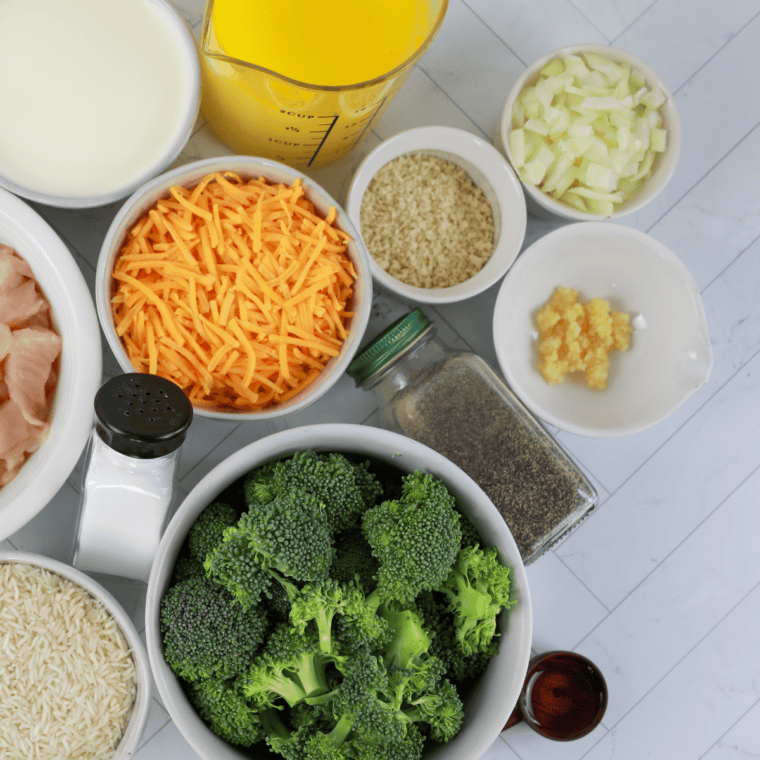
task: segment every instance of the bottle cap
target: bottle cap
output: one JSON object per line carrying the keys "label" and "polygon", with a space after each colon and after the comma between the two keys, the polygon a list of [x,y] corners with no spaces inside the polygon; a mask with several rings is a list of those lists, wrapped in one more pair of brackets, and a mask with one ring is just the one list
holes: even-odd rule
{"label": "bottle cap", "polygon": [[128,373],[112,378],[102,385],[95,396],[96,430],[105,443],[118,452],[131,457],[148,459],[164,456],[178,449],[184,441],[193,417],[192,405],[183,391],[174,383],[161,377],[145,373]]}
{"label": "bottle cap", "polygon": [[415,309],[389,326],[359,353],[348,366],[347,372],[359,386],[377,372],[425,333],[434,329],[434,325],[419,307]]}

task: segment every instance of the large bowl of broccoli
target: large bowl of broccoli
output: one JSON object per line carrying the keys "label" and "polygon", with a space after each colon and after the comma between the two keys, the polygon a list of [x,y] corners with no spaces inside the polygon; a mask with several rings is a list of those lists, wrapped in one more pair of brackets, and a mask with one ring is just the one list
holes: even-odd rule
{"label": "large bowl of broccoli", "polygon": [[531,605],[525,570],[510,530],[486,495],[462,470],[428,447],[395,433],[364,425],[322,424],[281,431],[244,447],[214,468],[187,496],[168,525],[157,552],[148,585],[146,609],[147,648],[159,694],[178,730],[203,760],[266,758],[293,760],[453,760],[479,758],[498,737],[518,700],[530,657],[532,629]]}

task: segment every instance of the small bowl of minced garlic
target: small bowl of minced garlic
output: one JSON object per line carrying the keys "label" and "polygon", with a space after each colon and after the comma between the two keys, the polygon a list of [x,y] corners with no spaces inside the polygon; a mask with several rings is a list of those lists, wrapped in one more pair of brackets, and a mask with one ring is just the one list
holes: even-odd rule
{"label": "small bowl of minced garlic", "polygon": [[426,126],[403,131],[384,141],[369,153],[358,167],[347,191],[346,209],[350,219],[359,230],[369,254],[371,273],[375,284],[404,299],[420,303],[441,304],[465,300],[482,292],[498,281],[516,260],[524,241],[527,219],[526,203],[520,181],[505,157],[486,140],[467,131],[445,126]]}
{"label": "small bowl of minced garlic", "polygon": [[704,307],[695,281],[683,262],[660,241],[641,231],[614,222],[596,221],[568,224],[551,231],[527,247],[501,283],[494,308],[493,333],[498,364],[510,388],[536,416],[556,428],[587,437],[617,437],[639,432],[664,420],[708,380],[713,358]]}

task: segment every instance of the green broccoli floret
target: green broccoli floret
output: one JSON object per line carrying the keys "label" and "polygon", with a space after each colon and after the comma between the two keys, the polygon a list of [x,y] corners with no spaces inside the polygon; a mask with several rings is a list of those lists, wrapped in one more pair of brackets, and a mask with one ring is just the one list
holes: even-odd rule
{"label": "green broccoli floret", "polygon": [[488,651],[497,635],[497,615],[510,605],[510,570],[500,563],[495,548],[483,550],[477,546],[461,548],[454,565],[444,583],[437,589],[446,597],[450,611],[454,613],[456,641],[464,655]]}
{"label": "green broccoli floret", "polygon": [[314,621],[318,637],[320,650],[325,654],[338,653],[333,638],[333,620],[336,614],[343,613],[349,605],[355,605],[364,601],[364,597],[358,589],[342,586],[331,578],[323,581],[305,584],[300,590],[288,583],[284,584],[291,603],[290,622],[294,629],[303,635],[310,621]]}
{"label": "green broccoli floret", "polygon": [[241,517],[236,528],[245,538],[254,562],[266,570],[273,570],[296,581],[311,581],[327,578],[335,554],[330,527],[323,505],[312,495],[301,492],[292,491],[279,495],[268,503],[253,507]]}
{"label": "green broccoli floret", "polygon": [[243,492],[246,505],[250,508],[256,505],[265,504],[272,500],[276,494],[273,486],[272,479],[277,461],[270,461],[258,466],[245,477],[243,484]]}
{"label": "green broccoli floret", "polygon": [[204,567],[207,577],[226,588],[232,596],[235,602],[247,610],[259,604],[263,595],[267,593],[272,584],[272,578],[257,562],[249,544],[249,535],[235,524],[224,531],[222,539],[206,556]]}
{"label": "green broccoli floret", "polygon": [[466,515],[460,513],[460,526],[462,533],[460,548],[482,544],[482,539],[478,529]]}
{"label": "green broccoli floret", "polygon": [[356,463],[352,463],[356,485],[361,493],[364,504],[363,512],[372,507],[383,496],[384,490],[383,484],[380,482],[374,473],[370,471],[371,463],[367,460]]}
{"label": "green broccoli floret", "polygon": [[262,711],[261,716],[262,731],[267,745],[275,752],[288,760],[305,760],[305,747],[307,740],[314,734],[314,729],[307,723],[294,728],[289,727],[278,710],[270,707]]}
{"label": "green broccoli floret", "polygon": [[360,528],[352,528],[338,534],[335,538],[336,556],[330,571],[330,576],[343,584],[356,579],[364,591],[368,593],[376,588],[375,576],[380,566]]}
{"label": "green broccoli floret", "polygon": [[205,508],[192,525],[187,538],[190,555],[203,563],[207,555],[211,551],[221,542],[224,531],[235,524],[238,520],[239,516],[235,509],[225,502],[214,502]]}
{"label": "green broccoli floret", "polygon": [[416,471],[402,477],[402,494],[400,500],[384,501],[364,513],[362,521],[362,530],[379,562],[375,594],[381,599],[394,599],[404,603],[412,601],[420,592],[437,587],[446,579],[458,553],[461,539],[460,516],[455,507],[455,499],[441,480],[430,474]]}
{"label": "green broccoli floret", "polygon": [[259,708],[278,706],[279,700],[283,700],[291,707],[309,698],[319,696],[331,690],[327,679],[326,668],[336,659],[321,652],[316,634],[312,631],[300,633],[287,623],[279,623],[274,629],[259,655],[250,664],[247,670],[241,677],[242,692],[248,700]]}
{"label": "green broccoli floret", "polygon": [[331,531],[335,532],[357,524],[362,513],[376,502],[383,487],[369,471],[367,463],[355,464],[340,453],[321,454],[312,449],[297,452],[285,459],[272,463],[267,463],[247,476],[244,488],[249,507],[266,503],[279,496],[294,492],[311,494],[317,501],[323,504],[330,524]]}
{"label": "green broccoli floret", "polygon": [[246,611],[234,604],[232,597],[226,589],[206,579],[193,578],[169,588],[162,598],[160,609],[160,628],[163,640],[165,659],[172,670],[184,680],[193,681],[203,678],[225,679],[234,677],[244,670],[263,641],[267,626],[266,614],[256,607]]}
{"label": "green broccoli floret", "polygon": [[263,604],[272,612],[272,619],[279,621],[288,621],[290,616],[291,606],[290,598],[282,583],[278,582],[272,582],[265,593],[266,599]]}
{"label": "green broccoli floret", "polygon": [[409,700],[402,712],[405,718],[411,722],[426,724],[430,731],[430,736],[436,741],[443,743],[451,741],[459,732],[462,726],[464,717],[464,711],[463,704],[455,687],[448,679],[441,679],[432,690]]}
{"label": "green broccoli floret", "polygon": [[188,553],[183,552],[178,556],[173,569],[171,580],[171,585],[175,585],[191,578],[205,578],[206,574],[202,563]]}
{"label": "green broccoli floret", "polygon": [[362,758],[367,757],[384,758],[393,755],[393,747],[406,745],[408,722],[393,702],[387,673],[381,659],[365,652],[349,658],[342,667],[343,680],[335,691],[332,700],[323,707],[331,711],[333,721],[331,727],[316,733],[305,745],[306,757],[312,760],[326,760],[330,758]]}
{"label": "green broccoli floret", "polygon": [[229,743],[246,747],[253,745],[263,738],[261,723],[258,711],[249,706],[242,694],[235,680],[204,679],[189,683],[188,692],[189,698],[201,718],[215,734]]}
{"label": "green broccoli floret", "polygon": [[[341,641],[352,649],[376,646],[386,639],[388,634],[388,625],[367,602],[363,590],[352,581],[343,585],[332,579],[306,584],[299,590],[291,584],[285,584],[291,603],[290,624],[302,634],[313,620],[322,653],[339,657],[342,653]],[[336,629],[340,632],[336,640]]]}
{"label": "green broccoli floret", "polygon": [[444,675],[446,668],[444,663],[430,652],[431,640],[419,615],[415,610],[401,607],[396,603],[391,602],[380,606],[378,613],[388,623],[391,633],[390,639],[383,649],[383,662],[387,670],[396,705],[400,709],[402,702],[435,688],[438,682]]}
{"label": "green broccoli floret", "polygon": [[457,683],[473,680],[484,673],[492,657],[498,653],[498,637],[494,637],[489,647],[484,652],[475,652],[464,655],[456,639],[456,630],[454,616],[448,609],[445,598],[435,592],[424,592],[416,599],[415,606],[422,619],[424,627],[431,639],[430,652],[444,663],[448,677]]}

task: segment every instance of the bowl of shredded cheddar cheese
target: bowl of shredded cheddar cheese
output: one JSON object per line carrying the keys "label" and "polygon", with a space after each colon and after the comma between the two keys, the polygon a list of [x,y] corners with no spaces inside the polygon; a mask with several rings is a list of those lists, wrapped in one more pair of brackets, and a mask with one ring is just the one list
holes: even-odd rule
{"label": "bowl of shredded cheddar cheese", "polygon": [[161,175],[132,195],[117,214],[104,240],[98,265],[96,296],[98,316],[111,349],[125,372],[146,372],[170,379],[185,391],[198,415],[236,421],[269,419],[300,410],[323,395],[337,381],[355,353],[368,322],[372,291],[366,249],[346,214],[322,188],[300,172],[275,161],[243,156],[229,156],[192,162]]}
{"label": "bowl of shredded cheddar cheese", "polygon": [[713,361],[704,309],[697,286],[684,264],[665,245],[643,232],[611,222],[580,222],[557,229],[539,239],[524,251],[502,281],[494,310],[494,341],[499,365],[509,385],[532,412],[556,428],[591,437],[621,436],[640,431],[662,421],[707,381]]}

